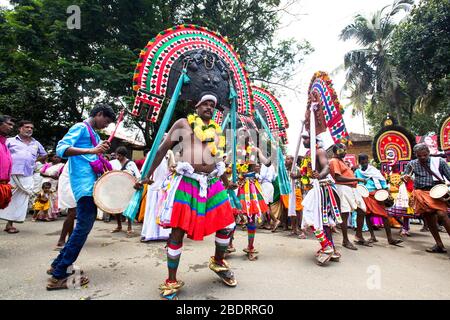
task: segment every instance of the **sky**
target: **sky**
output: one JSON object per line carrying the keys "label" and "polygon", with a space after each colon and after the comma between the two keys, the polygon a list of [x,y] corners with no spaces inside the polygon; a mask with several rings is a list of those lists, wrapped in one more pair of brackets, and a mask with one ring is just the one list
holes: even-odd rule
{"label": "sky", "polygon": [[[312,76],[317,71],[325,71],[330,74],[340,101],[345,108],[344,120],[349,132],[369,134],[369,129],[367,125],[365,133],[363,129],[363,121],[360,115],[352,117],[351,107],[342,90],[345,78],[345,71],[335,72],[343,63],[345,53],[359,46],[353,41],[342,42],[338,36],[343,28],[352,22],[352,18],[359,13],[365,15],[378,10],[387,5],[391,5],[394,0],[297,0],[286,12],[282,13],[282,25],[276,36],[277,40],[293,37],[300,41],[308,39],[315,51],[307,57],[289,85],[291,87],[297,87],[297,93],[277,86],[278,98],[282,105],[288,118],[290,125],[288,132],[289,143],[288,152],[293,153],[295,150],[302,120],[305,112],[308,86]],[[326,144],[332,144],[331,137],[328,135],[324,137]],[[0,0],[0,5],[8,4],[9,0]],[[281,0],[284,4],[291,0]],[[293,17],[292,13],[299,14]]]}

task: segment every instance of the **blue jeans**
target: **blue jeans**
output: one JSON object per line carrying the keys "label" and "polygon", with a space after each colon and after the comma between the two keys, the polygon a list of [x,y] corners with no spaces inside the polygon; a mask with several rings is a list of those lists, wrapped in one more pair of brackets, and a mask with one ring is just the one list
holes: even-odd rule
{"label": "blue jeans", "polygon": [[77,201],[77,218],[75,227],[70,237],[58,256],[51,265],[54,270],[52,273],[53,277],[58,279],[62,279],[68,276],[67,272],[67,268],[73,264],[76,260],[87,239],[96,219],[97,213],[97,208],[92,197],[86,195]]}

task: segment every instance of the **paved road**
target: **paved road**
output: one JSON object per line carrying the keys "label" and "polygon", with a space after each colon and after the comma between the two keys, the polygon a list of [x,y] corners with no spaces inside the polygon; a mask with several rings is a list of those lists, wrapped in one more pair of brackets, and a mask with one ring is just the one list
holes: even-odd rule
{"label": "paved road", "polygon": [[[187,283],[180,295],[180,299],[358,299],[450,299],[450,260],[448,255],[427,254],[424,250],[433,244],[431,235],[419,232],[419,226],[412,225],[412,237],[408,238],[403,248],[388,246],[383,231],[376,232],[380,242],[371,248],[362,247],[356,252],[343,248],[341,262],[322,267],[315,265],[313,255],[319,244],[309,235],[307,240],[295,239],[282,232],[274,234],[267,231],[258,231],[256,235],[256,245],[260,252],[259,260],[252,262],[246,260],[241,249],[246,245],[246,232],[237,231],[235,243],[238,250],[229,260],[236,273],[239,284],[236,288],[226,288],[208,268],[207,262],[214,249],[214,236],[209,237],[203,242],[185,241],[178,277]],[[111,234],[114,224],[97,221],[84,249],[77,262],[92,280],[86,288],[49,292],[44,289],[48,276],[44,273],[57,252],[53,251],[63,220],[53,222],[26,222],[18,227],[22,232],[12,235],[0,231],[0,299],[158,299],[157,285],[166,277],[164,242],[145,244],[139,243],[139,238],[126,238],[125,233]],[[450,248],[450,240],[446,234],[442,234],[446,247]],[[337,234],[336,242],[341,244],[341,237]],[[6,224],[2,221],[0,227],[3,231]],[[140,225],[135,228],[140,232]]]}

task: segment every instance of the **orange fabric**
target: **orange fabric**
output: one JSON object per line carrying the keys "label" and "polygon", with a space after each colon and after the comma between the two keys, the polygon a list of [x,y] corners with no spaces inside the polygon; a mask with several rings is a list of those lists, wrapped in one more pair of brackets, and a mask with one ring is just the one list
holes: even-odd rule
{"label": "orange fabric", "polygon": [[[296,211],[300,211],[303,210],[302,199],[303,201],[302,196],[301,189],[297,188],[295,189],[296,203]],[[282,201],[283,205],[286,209],[289,207],[289,196],[287,195],[281,195],[280,197]]]}
{"label": "orange fabric", "polygon": [[0,209],[5,209],[9,204],[11,200],[12,196],[12,192],[11,185],[9,184],[0,184]]}
{"label": "orange fabric", "polygon": [[[336,176],[337,174],[343,177],[348,178],[355,178],[354,172],[353,172],[351,168],[346,165],[342,160],[336,158],[332,158],[329,162],[330,172],[334,180],[336,180]],[[358,182],[340,182],[336,181],[336,184],[347,185],[354,187],[356,187],[357,183]]]}
{"label": "orange fabric", "polygon": [[436,211],[447,212],[447,206],[446,202],[437,199],[433,199],[430,195],[430,191],[416,189],[413,191],[414,203],[414,209],[416,214],[431,213]]}
{"label": "orange fabric", "polygon": [[388,217],[387,211],[386,210],[383,204],[375,199],[374,195],[375,195],[376,191],[372,192],[370,192],[369,197],[363,198],[367,208],[366,212],[367,216],[371,214],[383,217]]}
{"label": "orange fabric", "polygon": [[144,188],[142,196],[141,201],[138,218],[138,222],[143,222],[144,220],[146,208],[146,201],[147,197],[148,185],[146,184],[143,185]]}

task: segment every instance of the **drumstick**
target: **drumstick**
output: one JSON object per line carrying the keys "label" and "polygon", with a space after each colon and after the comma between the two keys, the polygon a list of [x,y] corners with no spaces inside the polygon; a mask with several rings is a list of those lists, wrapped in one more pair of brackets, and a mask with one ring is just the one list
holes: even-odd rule
{"label": "drumstick", "polygon": [[108,142],[112,143],[111,142],[113,139],[115,135],[118,128],[118,127],[123,120],[125,111],[125,108],[123,108],[119,115],[115,128],[113,132],[109,138],[108,141]]}

